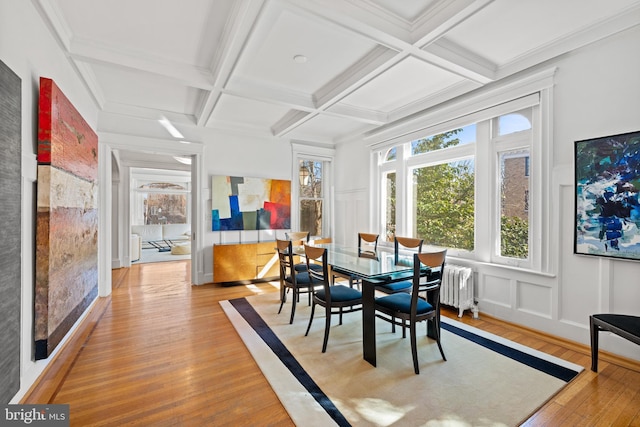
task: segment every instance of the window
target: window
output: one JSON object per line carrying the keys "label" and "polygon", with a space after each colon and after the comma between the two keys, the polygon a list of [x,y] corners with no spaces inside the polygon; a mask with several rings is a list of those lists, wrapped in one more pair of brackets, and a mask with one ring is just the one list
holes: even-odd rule
{"label": "window", "polygon": [[190,173],[179,174],[169,171],[164,171],[167,175],[163,176],[163,171],[146,169],[132,169],[131,213],[131,225],[163,224],[190,224],[189,212],[190,188]]}
{"label": "window", "polygon": [[474,162],[472,158],[448,162],[413,169],[413,197],[410,201],[414,220],[412,235],[424,239],[428,244],[470,251],[474,250]]}
{"label": "window", "polygon": [[529,178],[528,174],[529,150],[524,150],[512,152],[504,152],[500,154],[500,174],[499,178],[500,194],[500,256],[524,259],[528,259],[529,223]]}
{"label": "window", "polygon": [[332,177],[331,166],[335,150],[331,148],[318,147],[296,142],[291,143],[293,153],[292,162],[293,177],[292,184],[292,229],[302,231],[309,231],[310,237],[331,237],[330,205],[331,201],[330,193]]}
{"label": "window", "polygon": [[323,187],[323,181],[324,172],[323,162],[311,160],[299,160],[299,204],[300,208],[299,213],[300,230],[308,231],[310,236],[323,236],[324,203],[325,193]]}
{"label": "window", "polygon": [[393,242],[393,238],[396,233],[396,174],[393,170],[392,172],[386,172],[383,177],[384,185],[383,187],[384,195],[382,199],[385,201],[385,210],[384,214],[385,222],[385,241]]}
{"label": "window", "polygon": [[451,255],[531,268],[531,240],[533,224],[530,220],[533,188],[531,180],[536,178],[536,165],[532,161],[532,150],[538,146],[533,141],[535,117],[540,112],[537,104],[523,108],[521,102],[516,102],[510,112],[509,103],[468,116],[478,120],[472,123],[464,123],[464,118],[452,120],[448,131],[446,122],[438,125],[439,132],[381,149],[378,153],[380,212],[380,225],[384,230],[387,242],[391,242],[395,233],[423,238],[426,245],[448,248]]}

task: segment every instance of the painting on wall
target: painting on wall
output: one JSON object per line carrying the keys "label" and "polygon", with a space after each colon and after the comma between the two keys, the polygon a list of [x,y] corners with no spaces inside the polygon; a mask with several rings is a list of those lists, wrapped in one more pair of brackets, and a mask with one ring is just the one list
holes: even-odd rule
{"label": "painting on wall", "polygon": [[38,122],[38,167],[37,190],[35,314],[35,359],[47,358],[74,324],[97,296],[98,290],[98,212],[97,205],[98,137],[63,93],[51,79],[40,78],[40,86]]}
{"label": "painting on wall", "polygon": [[259,178],[226,176],[212,176],[212,231],[243,230],[289,229],[291,220],[291,181]]}
{"label": "painting on wall", "polygon": [[21,79],[4,62],[0,61],[0,148],[0,201],[0,215],[2,222],[0,229],[0,272],[0,344],[0,370],[2,374],[0,385],[0,402],[5,403],[10,401],[20,388],[20,334],[21,290],[21,250],[22,246],[21,229],[21,180],[22,176],[21,165],[22,158],[21,149]]}
{"label": "painting on wall", "polygon": [[575,182],[576,186],[575,213],[575,236],[574,253],[579,254],[638,260],[640,256],[640,204],[638,196],[640,189],[640,131],[580,141],[575,141]]}

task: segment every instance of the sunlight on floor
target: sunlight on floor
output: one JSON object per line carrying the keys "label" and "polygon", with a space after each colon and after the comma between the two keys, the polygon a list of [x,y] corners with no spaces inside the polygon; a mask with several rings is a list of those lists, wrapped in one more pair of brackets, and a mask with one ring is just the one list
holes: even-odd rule
{"label": "sunlight on floor", "polygon": [[407,412],[408,412],[415,408],[412,406],[404,408],[400,407],[395,407],[388,402],[379,399],[369,398],[357,399],[353,400],[354,408],[362,418],[379,426],[390,426],[402,419]]}
{"label": "sunlight on floor", "polygon": [[[259,287],[254,284],[248,284],[244,287],[255,294],[262,294],[266,292]],[[275,282],[271,281],[267,283],[277,289],[279,289],[279,282]]]}
{"label": "sunlight on floor", "polygon": [[[353,408],[361,417],[377,426],[384,427],[392,426],[397,423],[401,422],[405,415],[417,408],[413,405],[409,405],[405,407],[392,406],[389,402],[383,400],[370,398],[352,400]],[[478,424],[465,420],[454,414],[447,414],[438,419],[432,419],[423,424],[424,427],[471,427]],[[495,427],[506,427],[504,423],[483,419],[481,425]]]}

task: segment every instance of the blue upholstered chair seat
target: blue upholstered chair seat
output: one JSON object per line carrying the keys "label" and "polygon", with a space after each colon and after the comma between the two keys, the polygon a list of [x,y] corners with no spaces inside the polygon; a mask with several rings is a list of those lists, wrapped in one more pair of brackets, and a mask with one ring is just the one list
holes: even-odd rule
{"label": "blue upholstered chair seat", "polygon": [[402,292],[410,290],[412,287],[412,281],[401,281],[403,282],[398,282],[381,285],[376,285],[376,289],[386,293],[391,294],[398,292]]}
{"label": "blue upholstered chair seat", "polygon": [[[311,280],[307,271],[304,272],[300,272],[295,275],[296,279],[296,283],[299,285],[309,285],[311,284]],[[291,283],[292,279],[290,275],[285,278],[285,281]]]}
{"label": "blue upholstered chair seat", "polygon": [[[303,272],[307,271],[307,267],[306,263],[299,263],[301,264],[296,264],[294,267],[297,273],[298,272]],[[322,271],[322,265],[318,264],[310,264],[310,268],[317,271]]]}
{"label": "blue upholstered chair seat", "polygon": [[[342,302],[356,300],[362,298],[361,292],[353,288],[347,286],[341,285],[335,285],[330,287],[329,286],[332,302]],[[322,300],[326,300],[326,294],[324,288],[316,291],[316,296]]]}
{"label": "blue upholstered chair seat", "polygon": [[[403,313],[410,313],[411,301],[411,295],[407,293],[395,293],[387,296],[376,298],[376,304],[395,311]],[[422,314],[433,310],[433,306],[421,298],[418,298],[417,303],[417,314]]]}

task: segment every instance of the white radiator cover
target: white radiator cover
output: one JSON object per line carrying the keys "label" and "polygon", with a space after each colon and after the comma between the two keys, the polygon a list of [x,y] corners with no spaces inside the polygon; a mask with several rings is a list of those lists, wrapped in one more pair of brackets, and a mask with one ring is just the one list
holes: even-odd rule
{"label": "white radiator cover", "polygon": [[459,309],[459,317],[462,317],[464,310],[471,309],[476,317],[477,311],[474,302],[474,277],[472,268],[457,265],[445,264],[444,272],[442,277],[441,296],[440,295],[441,304],[452,306]]}

